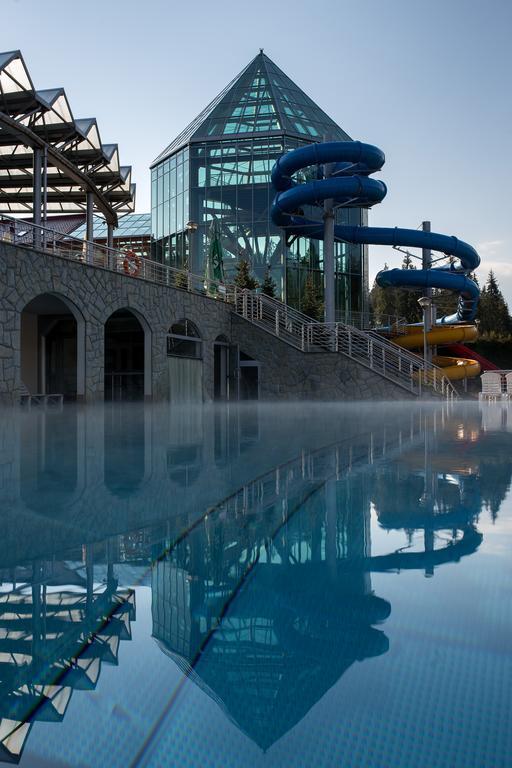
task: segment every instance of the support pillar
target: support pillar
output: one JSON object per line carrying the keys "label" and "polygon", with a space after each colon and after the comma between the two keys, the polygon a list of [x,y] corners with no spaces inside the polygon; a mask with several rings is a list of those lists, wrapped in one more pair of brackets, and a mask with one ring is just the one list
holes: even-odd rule
{"label": "support pillar", "polygon": [[42,150],[37,147],[33,149],[33,219],[34,227],[33,244],[35,248],[41,248],[41,228],[42,192],[41,180],[42,174]]}
{"label": "support pillar", "polygon": [[108,222],[107,229],[107,247],[109,248],[113,248],[113,236],[114,228],[113,224],[109,223]]}
{"label": "support pillar", "polygon": [[93,204],[94,204],[92,192],[86,192],[86,234],[87,246],[86,259],[88,263],[93,263],[93,253],[91,244],[94,238]]}
{"label": "support pillar", "polygon": [[[325,302],[324,319],[326,323],[335,323],[335,280],[334,257],[334,221],[335,217],[333,207],[333,199],[328,199],[324,201],[324,236],[323,243],[324,265],[324,298]],[[324,165],[324,175],[326,179],[330,174],[331,164]]]}
{"label": "support pillar", "polygon": [[[430,270],[432,266],[432,253],[430,248],[422,248],[422,270]],[[433,308],[431,304],[427,311],[424,312],[424,326],[425,334],[429,332],[432,328],[433,322]],[[426,346],[425,359],[432,363],[432,347]],[[422,221],[422,230],[426,232],[431,232],[431,221]],[[427,287],[425,294],[428,298],[432,299],[432,287]]]}
{"label": "support pillar", "polygon": [[42,183],[42,223],[44,228],[42,234],[43,248],[46,248],[47,240],[47,234],[46,230],[47,224],[47,215],[48,193],[48,186],[47,182],[48,174],[48,153],[46,145],[43,154]]}

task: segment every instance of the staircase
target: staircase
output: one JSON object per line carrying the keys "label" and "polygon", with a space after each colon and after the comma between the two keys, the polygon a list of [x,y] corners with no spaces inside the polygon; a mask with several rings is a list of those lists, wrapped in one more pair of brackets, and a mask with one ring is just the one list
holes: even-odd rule
{"label": "staircase", "polygon": [[332,352],[345,355],[412,394],[419,396],[440,395],[448,399],[457,398],[457,393],[440,368],[430,363],[425,364],[423,360],[387,340],[344,323],[320,323],[275,299],[246,290],[236,289],[234,297],[234,313],[304,353]]}

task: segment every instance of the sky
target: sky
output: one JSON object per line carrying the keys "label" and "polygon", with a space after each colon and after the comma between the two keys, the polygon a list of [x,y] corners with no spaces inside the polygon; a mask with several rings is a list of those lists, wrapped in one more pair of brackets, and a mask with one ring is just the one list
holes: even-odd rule
{"label": "sky", "polygon": [[[0,51],[21,49],[36,88],[65,87],[75,117],[97,117],[103,143],[118,142],[122,164],[131,164],[137,187],[137,212],[150,211],[149,165],[155,157],[263,47],[266,53],[352,137],[381,147],[386,154],[386,163],[379,177],[388,185],[387,198],[370,212],[370,225],[415,228],[430,219],[433,231],[455,235],[476,247],[483,261],[477,274],[481,285],[492,268],[512,309],[512,4],[507,0],[321,0],[258,0],[253,3],[229,0],[195,0],[194,4],[167,0],[89,0],[84,4],[60,0],[3,0]],[[399,266],[401,253],[378,246],[370,248],[371,279],[384,264]]]}

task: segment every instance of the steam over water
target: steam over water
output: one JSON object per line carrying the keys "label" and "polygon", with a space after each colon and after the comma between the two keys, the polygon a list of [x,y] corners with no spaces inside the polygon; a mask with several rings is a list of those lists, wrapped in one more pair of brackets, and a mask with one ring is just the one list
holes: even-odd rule
{"label": "steam over water", "polygon": [[493,768],[512,765],[512,609],[512,404],[450,404],[383,403],[255,405],[172,409],[166,406],[123,405],[0,413],[0,759],[26,766],[293,766]]}

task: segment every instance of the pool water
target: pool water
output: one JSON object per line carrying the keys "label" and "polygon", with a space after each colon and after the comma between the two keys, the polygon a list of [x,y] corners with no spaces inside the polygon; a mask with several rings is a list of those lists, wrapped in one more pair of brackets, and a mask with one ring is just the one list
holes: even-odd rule
{"label": "pool water", "polygon": [[359,404],[335,405],[258,405],[171,409],[163,406],[66,407],[61,411],[3,412],[0,417],[0,505],[3,527],[0,544],[0,761],[28,766],[281,766],[503,768],[512,766],[512,404]]}

